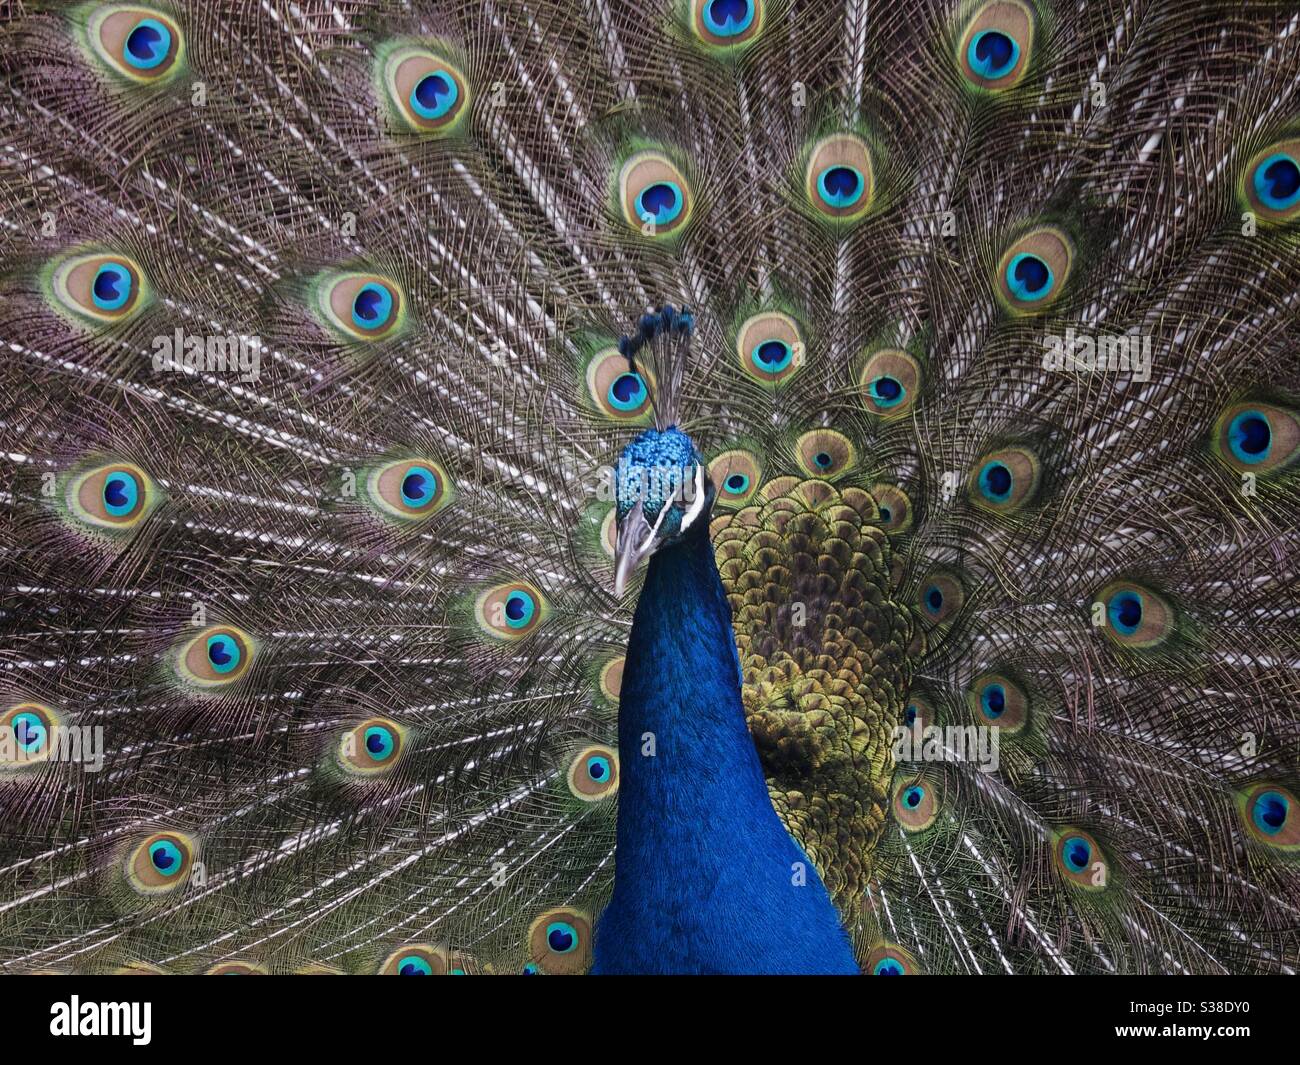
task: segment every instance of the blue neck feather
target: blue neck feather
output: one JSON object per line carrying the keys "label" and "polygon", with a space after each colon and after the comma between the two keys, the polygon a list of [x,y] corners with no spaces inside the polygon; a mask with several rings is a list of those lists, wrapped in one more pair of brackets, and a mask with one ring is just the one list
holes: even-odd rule
{"label": "blue neck feather", "polygon": [[839,915],[812,865],[782,825],[771,804],[759,760],[745,722],[731,615],[704,522],[695,533],[653,555],[633,622],[620,697],[619,745],[621,766],[614,893],[595,931],[595,973],[858,973]]}

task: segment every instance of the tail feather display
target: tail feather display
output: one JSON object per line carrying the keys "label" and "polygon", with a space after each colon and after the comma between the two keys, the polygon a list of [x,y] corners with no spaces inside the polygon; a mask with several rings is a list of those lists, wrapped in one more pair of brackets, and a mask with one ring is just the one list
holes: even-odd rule
{"label": "tail feather display", "polygon": [[579,973],[589,970],[925,973],[1284,973],[1300,958],[1300,481],[1300,14],[1278,2],[656,0],[158,2],[8,5],[0,34],[0,972]]}

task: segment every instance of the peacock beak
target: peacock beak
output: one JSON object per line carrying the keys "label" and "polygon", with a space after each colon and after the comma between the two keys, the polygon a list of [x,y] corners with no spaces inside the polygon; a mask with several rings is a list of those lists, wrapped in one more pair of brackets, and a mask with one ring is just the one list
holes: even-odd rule
{"label": "peacock beak", "polygon": [[630,512],[618,521],[616,539],[614,593],[616,597],[622,598],[629,579],[644,558],[653,552],[657,525],[653,529],[645,518],[642,500],[638,499]]}

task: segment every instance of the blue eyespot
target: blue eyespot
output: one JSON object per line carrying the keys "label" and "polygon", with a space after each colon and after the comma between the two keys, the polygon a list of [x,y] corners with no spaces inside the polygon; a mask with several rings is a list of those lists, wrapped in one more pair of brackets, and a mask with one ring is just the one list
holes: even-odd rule
{"label": "blue eyespot", "polygon": [[1300,203],[1300,167],[1295,159],[1284,153],[1278,152],[1269,156],[1256,167],[1253,180],[1254,190],[1259,201],[1272,210],[1281,211],[1290,209]]}
{"label": "blue eyespot", "polygon": [[587,772],[590,779],[596,782],[603,782],[609,779],[611,771],[609,760],[602,756],[592,756],[587,761]]}
{"label": "blue eyespot", "polygon": [[506,624],[512,628],[523,628],[531,621],[536,611],[536,603],[532,595],[520,590],[514,590],[508,595],[504,607]]}
{"label": "blue eyespot", "polygon": [[1141,596],[1136,592],[1125,590],[1114,595],[1108,604],[1107,611],[1111,625],[1118,631],[1125,635],[1134,635],[1142,621],[1143,608]]}
{"label": "blue eyespot", "polygon": [[567,922],[551,922],[546,929],[546,941],[549,948],[556,953],[565,954],[570,953],[577,949],[579,941],[578,933],[574,926]]}
{"label": "blue eyespot", "polygon": [[1055,280],[1051,269],[1045,260],[1036,255],[1021,252],[1013,256],[1006,268],[1006,283],[1011,296],[1022,302],[1032,302],[1042,299],[1050,294]]}
{"label": "blue eyespot", "polygon": [[756,368],[764,373],[773,374],[785,369],[792,361],[794,352],[791,345],[781,340],[773,339],[763,341],[755,346],[751,354],[751,358]]}
{"label": "blue eyespot", "polygon": [[539,966],[532,962],[525,963],[521,971],[521,975],[539,975],[541,970]]}
{"label": "blue eyespot", "polygon": [[1062,859],[1069,870],[1077,874],[1086,871],[1091,863],[1092,849],[1088,841],[1078,836],[1072,836],[1066,839],[1061,849]]}
{"label": "blue eyespot", "polygon": [[1261,462],[1268,458],[1272,445],[1272,434],[1269,422],[1265,415],[1255,410],[1246,410],[1237,414],[1230,422],[1227,435],[1228,444],[1235,458],[1246,464],[1253,464]]}
{"label": "blue eyespot", "polygon": [[885,957],[876,962],[872,970],[872,975],[896,976],[905,975],[905,970],[902,964],[896,959],[889,957]]}
{"label": "blue eyespot", "polygon": [[99,266],[92,282],[92,301],[98,309],[106,311],[118,310],[126,304],[132,295],[132,277],[130,271],[120,264],[109,262]]}
{"label": "blue eyespot", "polygon": [[107,513],[117,518],[132,514],[139,504],[139,484],[136,476],[124,471],[115,471],[106,478],[102,489],[103,501]]}
{"label": "blue eyespot", "polygon": [[871,398],[877,406],[885,408],[895,407],[906,398],[906,388],[897,378],[887,375],[882,375],[871,380],[868,387]]}
{"label": "blue eyespot", "polygon": [[165,876],[175,875],[182,868],[184,859],[180,850],[173,842],[166,840],[160,840],[149,846],[149,856],[151,864],[156,871]]}
{"label": "blue eyespot", "polygon": [[608,401],[616,409],[622,411],[634,410],[643,405],[647,397],[647,389],[644,381],[640,374],[635,372],[625,372],[616,377],[609,387],[607,394]]}
{"label": "blue eyespot", "polygon": [[684,199],[681,189],[677,183],[672,181],[660,181],[649,184],[637,195],[635,201],[637,216],[642,220],[652,220],[657,227],[667,225],[677,219],[683,209]]}
{"label": "blue eyespot", "polygon": [[825,203],[833,208],[840,209],[850,207],[861,198],[866,187],[863,175],[857,168],[837,163],[822,170],[817,179],[817,186],[819,194]]}
{"label": "blue eyespot", "polygon": [[908,704],[904,711],[904,720],[906,725],[910,727],[916,723],[918,713],[917,708],[914,704]]}
{"label": "blue eyespot", "polygon": [[724,482],[724,490],[731,494],[738,495],[743,495],[749,488],[751,481],[749,477],[742,473],[733,473],[728,476]]}
{"label": "blue eyespot", "polygon": [[932,585],[927,588],[923,598],[923,604],[928,613],[937,616],[942,610],[944,603],[944,596],[942,590],[936,585]]}
{"label": "blue eyespot", "polygon": [[131,31],[127,37],[123,54],[126,62],[131,66],[140,70],[151,70],[165,61],[170,52],[172,44],[172,35],[164,24],[154,18],[143,18]]}
{"label": "blue eyespot", "polygon": [[879,509],[881,520],[886,523],[890,522],[892,518],[892,511],[887,507],[881,506]]}
{"label": "blue eyespot", "polygon": [[1265,791],[1256,796],[1252,805],[1251,816],[1256,827],[1262,832],[1268,835],[1275,835],[1281,831],[1288,820],[1290,803],[1287,797],[1275,791]]}
{"label": "blue eyespot", "polygon": [[45,745],[48,739],[48,733],[45,723],[37,715],[29,713],[20,713],[12,719],[11,726],[16,742],[26,752],[31,753],[41,750]]}
{"label": "blue eyespot", "polygon": [[902,797],[903,804],[910,809],[915,809],[924,800],[924,792],[923,788],[917,785],[912,785],[905,790]]}
{"label": "blue eyespot", "polygon": [[417,955],[410,955],[400,958],[397,967],[398,975],[432,975],[432,968],[427,960]]}
{"label": "blue eyespot", "polygon": [[992,461],[985,464],[979,475],[978,484],[982,495],[991,502],[999,503],[1004,502],[1010,497],[1013,484],[1012,473],[1006,465],[997,461]]}
{"label": "blue eyespot", "polygon": [[376,761],[382,761],[389,757],[393,751],[395,742],[391,730],[383,726],[371,726],[364,731],[364,745],[369,756]]}
{"label": "blue eyespot", "polygon": [[409,101],[412,109],[417,115],[426,120],[434,120],[444,117],[455,105],[461,93],[455,78],[443,71],[432,71],[421,78],[412,91]]}
{"label": "blue eyespot", "polygon": [[985,716],[992,720],[996,720],[1002,716],[1006,708],[1006,690],[1001,684],[989,684],[984,687],[980,697],[981,709]]}
{"label": "blue eyespot", "polygon": [[386,287],[373,282],[367,282],[357,293],[353,301],[352,314],[353,323],[359,328],[372,331],[381,328],[387,323],[393,312],[393,297]]}
{"label": "blue eyespot", "polygon": [[241,657],[241,653],[238,643],[229,634],[219,633],[209,637],[206,643],[207,657],[212,669],[219,674],[229,673],[239,665]]}
{"label": "blue eyespot", "polygon": [[1003,77],[1014,69],[1020,57],[1020,47],[1014,38],[999,30],[985,30],[974,35],[968,45],[967,60],[970,67],[979,77],[989,80],[994,80]]}
{"label": "blue eyespot", "polygon": [[428,505],[434,498],[437,492],[438,484],[436,475],[426,467],[414,464],[404,474],[401,484],[401,492],[402,502],[412,508],[419,508]]}
{"label": "blue eyespot", "polygon": [[829,469],[833,464],[833,458],[828,452],[822,451],[815,454],[813,460],[815,465],[821,469]]}
{"label": "blue eyespot", "polygon": [[752,0],[707,0],[703,10],[703,22],[709,32],[719,37],[727,37],[739,35],[747,30],[753,22],[755,12]]}

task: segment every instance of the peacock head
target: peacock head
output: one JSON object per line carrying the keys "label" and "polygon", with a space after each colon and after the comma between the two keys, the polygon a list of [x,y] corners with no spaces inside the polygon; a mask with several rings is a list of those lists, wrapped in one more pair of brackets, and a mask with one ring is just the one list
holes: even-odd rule
{"label": "peacock head", "polygon": [[675,425],[664,429],[651,428],[642,432],[622,450],[616,476],[616,547],[615,594],[621,597],[631,575],[643,560],[661,549],[680,542],[707,526],[716,492],[702,458],[691,438]]}

